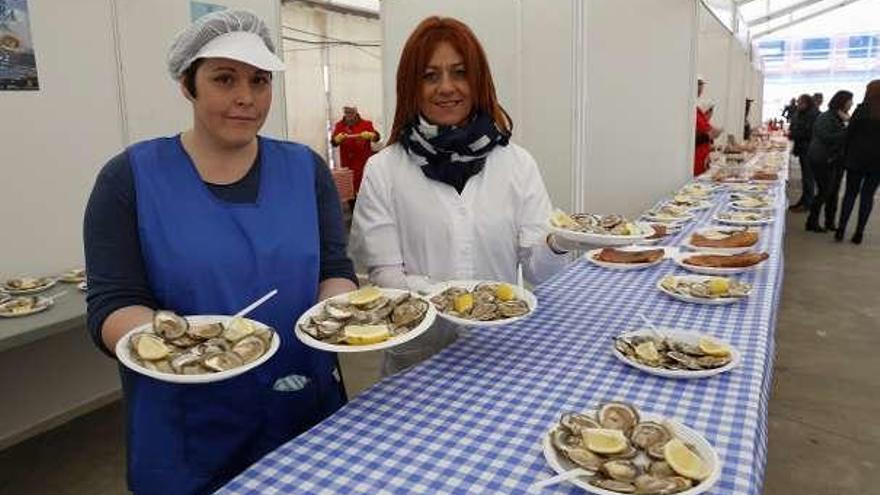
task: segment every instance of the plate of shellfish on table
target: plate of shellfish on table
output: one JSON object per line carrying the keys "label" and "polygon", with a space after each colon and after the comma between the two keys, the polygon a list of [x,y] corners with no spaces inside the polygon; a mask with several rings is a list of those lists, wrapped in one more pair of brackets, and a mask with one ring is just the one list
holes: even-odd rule
{"label": "plate of shellfish on table", "polygon": [[720,477],[722,464],[715,449],[703,435],[671,418],[638,409],[633,405],[614,401],[600,405],[598,409],[563,413],[542,437],[542,449],[545,460],[557,475],[573,475],[567,481],[588,492],[600,495],[641,494],[669,494],[696,495],[710,490]]}
{"label": "plate of shellfish on table", "polygon": [[417,337],[429,329],[438,313],[426,297],[406,290],[367,286],[357,290],[332,297],[318,303],[304,313],[295,324],[295,336],[307,346],[330,352],[349,353],[372,351],[394,347]]}
{"label": "plate of shellfish on table", "polygon": [[48,277],[41,277],[24,276],[9,279],[3,282],[2,289],[12,295],[19,295],[32,294],[44,291],[54,286],[57,282],[56,278]]}
{"label": "plate of shellfish on table", "polygon": [[614,338],[613,352],[618,359],[628,365],[650,374],[671,378],[680,378],[684,379],[709,377],[728,371],[738,365],[741,359],[739,352],[727,342],[710,336],[703,332],[671,329],[640,329],[623,333]]}

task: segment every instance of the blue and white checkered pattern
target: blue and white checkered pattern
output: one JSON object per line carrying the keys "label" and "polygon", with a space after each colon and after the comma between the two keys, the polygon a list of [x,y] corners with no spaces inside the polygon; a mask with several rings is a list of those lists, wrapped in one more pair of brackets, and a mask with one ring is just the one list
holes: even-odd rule
{"label": "blue and white checkered pattern", "polygon": [[[753,292],[747,300],[728,306],[699,305],[674,300],[654,288],[657,280],[669,273],[686,273],[670,261],[645,270],[624,272],[606,270],[580,260],[536,289],[540,307],[531,317],[508,326],[469,330],[469,335],[418,367],[380,382],[318,426],[277,449],[228,484],[220,494],[271,494],[526,493],[533,482],[554,475],[542,456],[541,438],[563,411],[590,409],[609,399],[627,401],[644,410],[670,417],[701,432],[717,450],[723,464],[722,476],[710,494],[759,494],[762,486],[767,444],[767,406],[773,361],[773,334],[782,278],[782,241],[785,218],[784,190],[778,186],[776,221],[761,229],[760,249],[770,252],[770,258],[760,270],[736,276],[754,285]],[[645,374],[618,361],[611,353],[612,336],[640,325],[639,312],[664,327],[695,329],[728,340],[742,352],[743,361],[736,370],[707,379],[675,380]],[[710,223],[713,213],[726,209],[729,193],[717,193],[714,204],[666,245],[678,245],[692,229]],[[573,494],[582,491],[566,483],[545,489],[544,493]]]}

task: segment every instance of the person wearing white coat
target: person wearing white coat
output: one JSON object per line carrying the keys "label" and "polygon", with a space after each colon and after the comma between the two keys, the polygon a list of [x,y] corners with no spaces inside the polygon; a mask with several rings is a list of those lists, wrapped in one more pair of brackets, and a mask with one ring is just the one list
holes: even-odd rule
{"label": "person wearing white coat", "polygon": [[[526,280],[537,285],[563,268],[569,260],[559,241],[547,232],[552,207],[537,165],[527,150],[509,142],[512,126],[509,117],[498,104],[484,52],[470,29],[456,19],[431,17],[423,21],[411,35],[404,48],[397,74],[397,110],[388,146],[369,159],[353,217],[351,252],[359,264],[368,268],[371,284],[424,292],[434,283],[450,280],[472,279],[517,282],[519,265]],[[382,371],[387,375],[422,361],[456,339],[457,327],[439,322],[417,339],[387,351]]]}

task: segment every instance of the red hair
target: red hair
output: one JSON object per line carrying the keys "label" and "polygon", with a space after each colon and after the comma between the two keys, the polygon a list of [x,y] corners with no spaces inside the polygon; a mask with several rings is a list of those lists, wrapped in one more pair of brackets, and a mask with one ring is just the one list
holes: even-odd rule
{"label": "red hair", "polygon": [[406,125],[416,120],[420,112],[421,90],[423,74],[437,46],[443,42],[447,42],[462,56],[466,71],[466,77],[473,97],[474,109],[489,114],[501,131],[510,134],[512,130],[512,122],[508,114],[498,102],[490,69],[484,50],[474,34],[467,25],[453,18],[443,18],[434,16],[425,19],[415,29],[406,42],[398,65],[396,86],[397,98],[395,114],[388,144],[396,143]]}

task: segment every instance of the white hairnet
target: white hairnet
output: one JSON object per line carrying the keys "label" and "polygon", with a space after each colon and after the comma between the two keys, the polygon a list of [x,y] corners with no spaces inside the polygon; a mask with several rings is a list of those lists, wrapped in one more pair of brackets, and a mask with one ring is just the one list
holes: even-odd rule
{"label": "white hairnet", "polygon": [[222,10],[203,16],[177,35],[168,52],[168,69],[173,79],[177,80],[196,58],[201,48],[209,42],[221,35],[234,32],[249,32],[258,35],[263,41],[270,52],[275,52],[274,45],[268,27],[258,16],[248,10]]}

